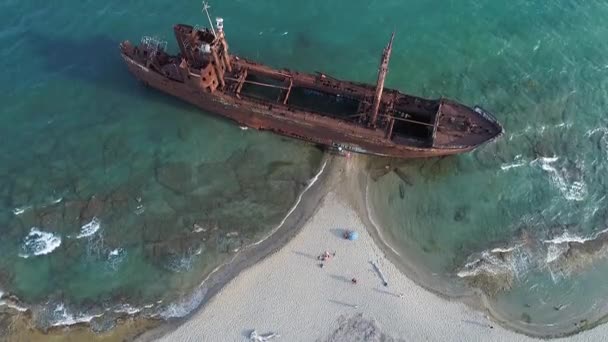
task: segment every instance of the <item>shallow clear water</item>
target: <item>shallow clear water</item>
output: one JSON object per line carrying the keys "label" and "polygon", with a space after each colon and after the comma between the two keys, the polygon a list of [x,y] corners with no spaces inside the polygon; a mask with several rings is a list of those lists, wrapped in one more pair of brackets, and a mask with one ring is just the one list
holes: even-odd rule
{"label": "shallow clear water", "polygon": [[[426,285],[453,293],[476,287],[485,292],[495,313],[515,327],[535,334],[555,334],[577,330],[608,313],[606,278],[607,263],[604,230],[608,228],[606,202],[607,186],[605,176],[608,169],[608,129],[606,118],[606,101],[608,97],[608,44],[605,39],[608,30],[600,18],[608,13],[608,5],[598,1],[579,3],[569,1],[543,2],[518,0],[507,2],[460,1],[437,6],[441,11],[430,11],[430,6],[407,11],[421,14],[407,18],[407,33],[395,45],[401,47],[391,67],[392,83],[430,97],[447,96],[472,104],[479,104],[494,114],[505,126],[506,134],[497,141],[469,154],[456,157],[394,164],[397,170],[371,183],[369,191],[370,202],[385,238],[403,257],[417,265],[424,279],[433,279]],[[426,56],[426,61],[412,60],[411,56]],[[382,168],[385,161],[376,161],[375,168]],[[396,82],[394,74],[407,75]]]}
{"label": "shallow clear water", "polygon": [[0,291],[17,296],[22,305],[32,308],[39,327],[90,320],[95,315],[103,327],[112,316],[142,310],[151,315],[180,316],[195,308],[204,296],[204,290],[195,290],[206,274],[244,245],[260,239],[279,223],[320,164],[321,152],[310,145],[238,127],[138,84],[128,72],[119,56],[118,43],[123,39],[138,40],[143,34],[157,34],[170,39],[174,21],[200,21],[199,3],[177,8],[170,0],[132,4],[121,1],[61,1],[50,3],[8,1],[0,5],[0,18],[5,24],[0,32],[0,57],[4,64],[0,93],[0,143]]}
{"label": "shallow clear water", "polygon": [[[319,70],[338,77],[374,83],[380,52],[393,29],[397,30],[387,86],[427,97],[447,96],[471,105],[479,103],[495,115],[507,129],[504,138],[469,155],[399,164],[399,171],[380,178],[369,187],[370,203],[379,215],[384,235],[398,251],[426,272],[461,287],[477,286],[492,294],[491,305],[502,316],[520,328],[541,332],[577,330],[582,320],[605,314],[605,267],[602,230],[606,228],[605,204],[608,131],[605,113],[608,85],[608,28],[604,24],[608,7],[603,1],[417,1],[258,1],[212,2],[212,14],[223,16],[232,52],[276,66],[309,71]],[[49,4],[11,0],[0,3],[0,57],[3,61],[0,120],[0,290],[18,295],[26,303],[43,305],[39,315],[45,323],[81,319],[75,312],[97,315],[100,306],[127,311],[134,309],[117,304],[150,305],[167,316],[182,314],[204,295],[191,290],[206,272],[240,246],[254,240],[278,222],[318,164],[320,153],[309,146],[261,133],[246,131],[138,85],[120,62],[117,44],[124,38],[136,41],[143,35],[157,35],[168,40],[170,50],[175,48],[170,27],[175,23],[205,24],[198,2],[155,0],[145,2],[60,0]],[[558,242],[584,239],[596,242],[563,244]],[[167,305],[185,294],[183,305]]]}

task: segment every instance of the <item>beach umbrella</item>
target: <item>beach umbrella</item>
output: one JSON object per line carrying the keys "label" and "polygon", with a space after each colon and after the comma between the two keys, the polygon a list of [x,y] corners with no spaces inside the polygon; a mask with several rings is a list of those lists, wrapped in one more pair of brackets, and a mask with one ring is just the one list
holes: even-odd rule
{"label": "beach umbrella", "polygon": [[348,231],[347,235],[347,239],[353,241],[358,239],[358,233],[355,231]]}

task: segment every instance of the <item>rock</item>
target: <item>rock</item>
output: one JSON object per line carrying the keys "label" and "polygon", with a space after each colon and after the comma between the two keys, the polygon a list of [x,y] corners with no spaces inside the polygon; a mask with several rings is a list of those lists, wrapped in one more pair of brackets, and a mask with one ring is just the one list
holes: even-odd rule
{"label": "rock", "polygon": [[81,219],[80,225],[87,223],[91,221],[93,217],[98,217],[102,214],[104,207],[104,203],[101,199],[94,195],[89,199],[89,200],[86,206],[82,212],[80,217]]}
{"label": "rock", "polygon": [[514,280],[512,273],[505,273],[489,274],[484,272],[471,277],[467,277],[466,280],[467,284],[472,287],[477,288],[481,290],[490,297],[494,297],[500,293],[510,290],[512,288]]}
{"label": "rock", "polygon": [[470,209],[468,206],[460,206],[456,208],[454,215],[454,221],[459,222],[466,220],[468,216]]}
{"label": "rock", "polygon": [[44,208],[38,211],[39,222],[39,226],[45,229],[59,230],[64,228],[63,219],[63,206],[54,206],[50,207]]}
{"label": "rock", "polygon": [[113,165],[117,165],[121,163],[128,158],[130,152],[129,147],[125,140],[125,136],[122,134],[112,134],[104,140],[103,147],[103,157],[104,167],[107,169]]}
{"label": "rock", "polygon": [[87,201],[76,200],[72,201],[68,201],[64,203],[64,210],[63,221],[65,225],[65,231],[71,234],[76,234],[79,232],[81,225],[81,213],[87,205]]}
{"label": "rock", "polygon": [[170,190],[179,194],[187,194],[193,190],[192,171],[192,166],[184,162],[177,162],[173,163],[166,163],[156,168],[156,178],[157,182]]}
{"label": "rock", "polygon": [[106,198],[104,202],[109,207],[105,211],[110,211],[114,214],[124,215],[134,211],[136,209],[137,203],[136,196],[132,196],[127,185],[123,184],[117,188],[112,191]]}
{"label": "rock", "polygon": [[176,215],[149,215],[151,214],[145,216],[144,220],[143,233],[143,241],[146,243],[152,243],[166,241],[173,238],[173,235],[177,233],[175,227],[179,225]]}

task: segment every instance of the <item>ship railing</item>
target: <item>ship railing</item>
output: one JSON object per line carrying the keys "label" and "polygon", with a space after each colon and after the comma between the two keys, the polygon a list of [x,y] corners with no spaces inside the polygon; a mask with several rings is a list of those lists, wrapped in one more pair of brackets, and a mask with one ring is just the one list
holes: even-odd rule
{"label": "ship railing", "polygon": [[[307,111],[306,108],[290,105],[284,105],[279,102],[277,103],[270,103],[265,99],[264,99],[250,95],[243,94],[243,97],[249,101],[263,106],[271,110],[272,110],[276,105],[277,109],[281,109],[286,112],[295,113],[299,112],[300,118],[304,121],[314,121],[318,117],[315,113]],[[339,127],[342,127],[345,131],[354,132],[353,127],[354,122],[351,120],[342,119],[334,117],[331,118],[338,119],[337,123]],[[311,140],[311,137],[306,137],[298,136],[305,140]],[[286,113],[279,111],[278,114],[284,116]],[[329,117],[325,116],[321,115],[323,117]]]}
{"label": "ship railing", "polygon": [[442,98],[439,99],[439,104],[438,109],[435,115],[434,121],[434,125],[432,135],[431,137],[432,141],[432,145],[434,146],[435,139],[437,132],[439,120],[439,118],[442,114],[444,99]]}
{"label": "ship railing", "polygon": [[160,38],[153,36],[143,36],[141,40],[141,45],[155,54],[158,52],[164,52],[166,49],[167,45],[167,41],[161,40]]}

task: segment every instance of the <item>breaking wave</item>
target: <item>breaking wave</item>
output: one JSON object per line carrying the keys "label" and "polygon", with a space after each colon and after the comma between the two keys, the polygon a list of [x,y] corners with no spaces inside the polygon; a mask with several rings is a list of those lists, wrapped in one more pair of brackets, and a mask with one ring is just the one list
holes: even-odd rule
{"label": "breaking wave", "polygon": [[556,245],[569,243],[574,242],[582,244],[589,241],[595,240],[603,234],[608,233],[608,228],[600,231],[590,236],[586,237],[581,237],[568,231],[565,231],[560,235],[548,240],[542,241],[545,243],[552,244]]}
{"label": "breaking wave", "polygon": [[184,297],[180,300],[170,304],[165,307],[159,314],[160,317],[164,319],[185,317],[194,310],[201,304],[205,297],[208,290],[204,287],[200,287],[188,296]]}
{"label": "breaking wave", "polygon": [[61,245],[61,237],[54,235],[53,233],[41,231],[40,229],[33,227],[30,232],[25,238],[21,250],[23,251],[18,255],[23,258],[28,258],[34,256],[38,256],[48,254],[53,251]]}
{"label": "breaking wave", "polygon": [[115,308],[114,311],[116,313],[124,313],[128,315],[133,315],[142,311],[142,309],[137,307],[134,307],[129,304],[122,304]]}
{"label": "breaking wave", "polygon": [[458,269],[456,275],[464,279],[473,287],[479,288],[489,295],[494,295],[499,292],[509,290],[517,280],[524,277],[531,271],[548,271],[554,282],[558,282],[561,278],[570,276],[581,267],[594,260],[607,255],[608,228],[588,236],[582,236],[566,231],[549,239],[522,242],[506,247],[489,249],[469,256],[464,266]]}
{"label": "breaking wave", "polygon": [[[566,167],[557,167],[553,164],[560,158],[556,157],[543,157],[536,159],[532,162],[533,164],[538,163],[542,170],[546,171],[550,176],[552,181],[558,188],[566,200],[579,201],[583,201],[586,197],[588,193],[587,186],[581,176],[571,176]],[[576,164],[575,167],[579,167]],[[582,170],[583,166],[580,167]]]}
{"label": "breaking wave", "polygon": [[93,217],[93,219],[89,222],[83,225],[80,232],[76,237],[78,239],[91,236],[97,232],[100,228],[100,221],[97,217]]}
{"label": "breaking wave", "polygon": [[32,208],[32,206],[24,206],[22,207],[18,207],[13,209],[13,214],[17,216],[22,214],[26,211]]}
{"label": "breaking wave", "polygon": [[117,270],[121,263],[123,262],[127,255],[127,251],[125,249],[121,248],[116,248],[118,249],[111,250],[108,254],[107,259],[108,267],[109,267],[113,270]]}
{"label": "breaking wave", "polygon": [[52,306],[41,313],[40,319],[44,319],[46,324],[50,327],[67,326],[73,325],[81,323],[88,323],[95,318],[101,317],[105,313],[101,312],[95,314],[91,314],[75,313],[71,310],[63,303],[59,303],[52,307]]}
{"label": "breaking wave", "polygon": [[517,155],[514,159],[514,161],[510,163],[506,163],[501,165],[500,167],[502,171],[506,171],[511,169],[516,168],[523,166],[527,164],[523,159],[521,155]]}
{"label": "breaking wave", "polygon": [[197,256],[202,253],[202,248],[195,249],[197,250],[190,249],[180,255],[175,255],[170,258],[167,263],[166,266],[168,269],[174,272],[185,272],[191,270],[193,266]]}
{"label": "breaking wave", "polygon": [[27,307],[21,306],[13,302],[4,300],[0,300],[0,306],[5,306],[19,312],[27,312],[29,309]]}

